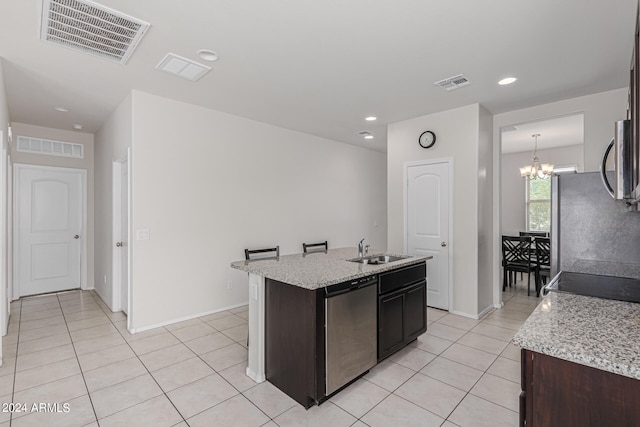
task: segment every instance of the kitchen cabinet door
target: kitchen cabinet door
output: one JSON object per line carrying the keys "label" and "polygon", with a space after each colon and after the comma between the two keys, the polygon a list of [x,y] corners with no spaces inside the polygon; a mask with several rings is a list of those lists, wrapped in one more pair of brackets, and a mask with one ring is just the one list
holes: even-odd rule
{"label": "kitchen cabinet door", "polygon": [[404,305],[406,296],[404,290],[401,290],[379,297],[378,330],[378,358],[379,360],[391,354],[403,346],[405,338],[403,316],[404,318]]}
{"label": "kitchen cabinet door", "polygon": [[635,379],[546,355],[528,350],[522,350],[522,386],[523,394],[520,399],[520,425],[529,427],[578,426],[636,426],[640,417],[640,381]]}
{"label": "kitchen cabinet door", "polygon": [[405,340],[407,343],[413,340],[423,333],[426,329],[426,282],[424,281],[412,286],[406,290],[404,320],[405,318]]}
{"label": "kitchen cabinet door", "polygon": [[382,360],[405,346],[420,335],[426,330],[426,281],[422,281],[405,287],[379,297],[378,338],[378,360]]}

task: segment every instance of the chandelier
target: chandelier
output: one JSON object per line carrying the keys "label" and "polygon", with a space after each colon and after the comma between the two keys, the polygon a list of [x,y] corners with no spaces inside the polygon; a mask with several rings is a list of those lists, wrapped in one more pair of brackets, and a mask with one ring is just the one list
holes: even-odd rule
{"label": "chandelier", "polygon": [[542,179],[550,177],[554,169],[554,165],[545,163],[540,165],[537,155],[537,139],[541,134],[533,134],[532,137],[535,138],[535,142],[533,156],[533,164],[521,167],[520,170],[521,176],[522,178],[535,179],[541,178]]}

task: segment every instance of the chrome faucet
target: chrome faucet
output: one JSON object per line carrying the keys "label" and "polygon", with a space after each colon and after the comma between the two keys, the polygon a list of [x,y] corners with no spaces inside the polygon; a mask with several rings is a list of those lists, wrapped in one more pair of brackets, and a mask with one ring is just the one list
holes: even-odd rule
{"label": "chrome faucet", "polygon": [[363,253],[363,243],[365,239],[363,238],[358,244],[358,257],[361,258],[364,256]]}

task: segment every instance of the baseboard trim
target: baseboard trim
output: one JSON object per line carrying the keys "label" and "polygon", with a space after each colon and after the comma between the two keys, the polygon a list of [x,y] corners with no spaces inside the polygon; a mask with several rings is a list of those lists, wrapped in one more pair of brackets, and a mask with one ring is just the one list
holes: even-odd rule
{"label": "baseboard trim", "polygon": [[486,316],[488,313],[494,310],[494,306],[490,305],[485,309],[483,311],[476,315],[470,314],[469,313],[452,310],[450,310],[450,313],[473,319],[475,320],[479,320]]}
{"label": "baseboard trim", "polygon": [[135,328],[130,329],[129,332],[133,334],[150,330],[158,328],[193,319],[204,316],[221,312],[248,305],[248,301],[237,304],[232,305],[218,309],[192,315],[182,317],[159,323],[151,325]]}
{"label": "baseboard trim", "polygon": [[482,319],[495,309],[496,308],[492,305],[490,305],[484,309],[478,316],[478,319]]}
{"label": "baseboard trim", "polygon": [[266,380],[266,376],[264,374],[262,375],[258,375],[252,370],[248,367],[247,367],[245,372],[247,376],[254,380],[255,382],[260,383],[264,382]]}

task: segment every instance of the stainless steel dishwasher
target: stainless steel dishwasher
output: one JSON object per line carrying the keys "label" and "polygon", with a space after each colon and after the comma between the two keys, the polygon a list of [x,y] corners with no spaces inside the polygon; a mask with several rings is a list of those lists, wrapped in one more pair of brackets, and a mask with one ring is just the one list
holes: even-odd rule
{"label": "stainless steel dishwasher", "polygon": [[377,362],[377,276],[367,277],[335,285],[326,288],[325,309],[325,342],[326,384],[325,388],[327,396],[372,368]]}

